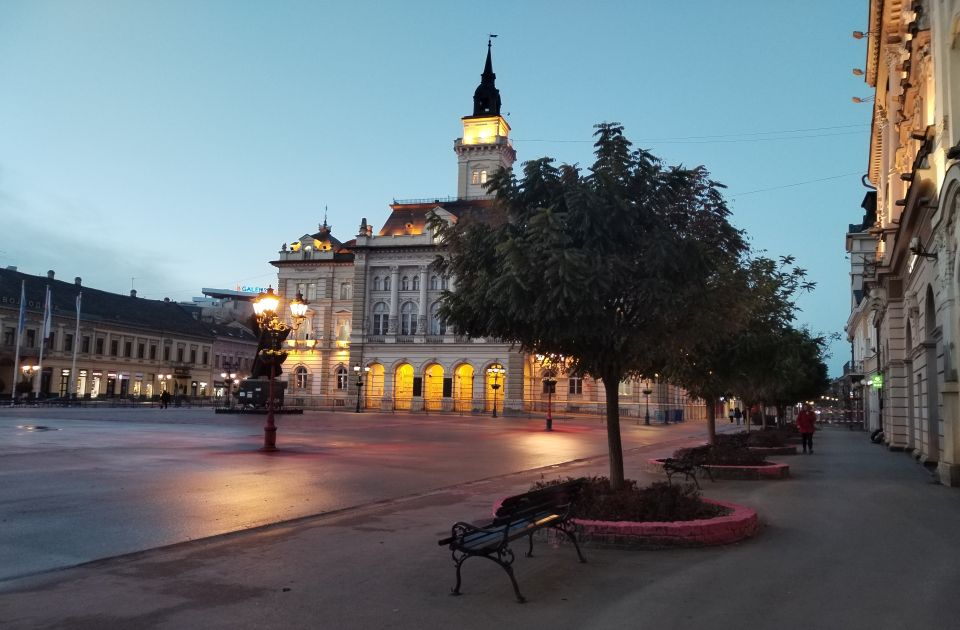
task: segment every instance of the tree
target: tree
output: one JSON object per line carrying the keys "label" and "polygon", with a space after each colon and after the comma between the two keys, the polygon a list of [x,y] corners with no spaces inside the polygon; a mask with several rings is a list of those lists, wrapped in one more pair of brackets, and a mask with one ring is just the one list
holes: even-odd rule
{"label": "tree", "polygon": [[618,123],[596,125],[595,162],[587,175],[573,165],[555,166],[551,157],[525,162],[522,179],[509,170],[500,170],[488,185],[495,196],[494,207],[483,221],[464,219],[449,225],[437,220],[432,224],[447,248],[435,265],[457,278],[457,292],[446,292],[439,314],[465,336],[491,336],[516,344],[524,351],[565,358],[571,371],[599,378],[605,386],[611,483],[618,488],[624,481],[620,434],[618,386],[623,379],[658,373],[671,354],[702,344],[705,338],[722,333],[731,324],[725,313],[723,271],[737,266],[746,249],[741,232],[730,225],[727,208],[718,185],[703,168],[665,167],[660,160],[645,150],[633,150]]}

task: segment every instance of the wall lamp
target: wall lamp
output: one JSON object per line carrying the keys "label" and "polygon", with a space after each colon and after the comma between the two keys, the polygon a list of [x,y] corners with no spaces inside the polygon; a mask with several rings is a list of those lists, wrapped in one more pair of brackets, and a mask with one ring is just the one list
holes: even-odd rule
{"label": "wall lamp", "polygon": [[915,256],[933,259],[937,259],[938,255],[934,253],[927,252],[922,245],[920,238],[915,236],[910,239],[909,246],[909,251]]}
{"label": "wall lamp", "polygon": [[852,102],[857,104],[870,102],[874,101],[875,96],[871,96],[863,98],[855,96],[851,98]]}

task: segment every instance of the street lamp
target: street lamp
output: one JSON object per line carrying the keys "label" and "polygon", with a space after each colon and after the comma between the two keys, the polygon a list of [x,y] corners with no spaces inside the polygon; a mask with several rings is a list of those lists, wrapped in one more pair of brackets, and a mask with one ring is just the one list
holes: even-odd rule
{"label": "street lamp", "polygon": [[276,368],[286,357],[286,353],[281,346],[282,340],[291,330],[295,331],[306,317],[307,303],[299,292],[289,305],[292,318],[292,325],[287,324],[276,316],[280,301],[279,297],[274,293],[271,285],[265,293],[260,293],[253,305],[260,331],[269,333],[270,346],[260,349],[259,353],[270,366],[266,423],[264,427],[264,444],[261,450],[267,452],[276,451],[276,427],[274,417],[274,383],[276,375]]}
{"label": "street lamp", "polygon": [[487,373],[493,380],[491,387],[493,391],[493,404],[492,417],[497,418],[497,393],[500,387],[499,380],[505,373],[505,369],[499,365],[489,367],[486,371]]}
{"label": "street lamp", "polygon": [[652,392],[652,390],[647,387],[642,390],[642,394],[644,395],[645,399],[645,409],[644,424],[649,427],[650,425],[649,402],[649,398]]}
{"label": "street lamp", "polygon": [[226,382],[227,388],[227,401],[228,403],[227,408],[232,408],[232,385],[237,382],[237,373],[233,372],[225,372],[220,373],[221,378]]}
{"label": "street lamp", "polygon": [[548,401],[546,417],[546,431],[552,431],[552,424],[553,420],[552,415],[552,396],[555,392],[556,384],[557,380],[552,369],[548,369],[543,378],[544,391],[548,397]]}
{"label": "street lamp", "polygon": [[356,383],[357,389],[357,394],[356,413],[361,413],[361,393],[363,384],[362,373],[369,373],[371,367],[367,366],[364,366],[361,371],[361,366],[358,364],[353,367],[357,379]]}

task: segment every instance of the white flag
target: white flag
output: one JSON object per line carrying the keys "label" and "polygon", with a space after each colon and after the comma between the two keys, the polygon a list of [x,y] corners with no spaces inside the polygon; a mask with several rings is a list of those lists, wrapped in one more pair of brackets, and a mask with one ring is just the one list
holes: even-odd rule
{"label": "white flag", "polygon": [[45,340],[50,336],[51,330],[52,311],[51,296],[51,292],[48,285],[46,289],[42,333],[41,338]]}

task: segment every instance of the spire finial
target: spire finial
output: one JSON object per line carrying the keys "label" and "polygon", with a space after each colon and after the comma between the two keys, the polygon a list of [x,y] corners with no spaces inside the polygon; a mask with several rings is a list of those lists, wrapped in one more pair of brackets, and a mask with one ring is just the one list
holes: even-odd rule
{"label": "spire finial", "polygon": [[499,92],[495,86],[495,82],[496,76],[492,69],[492,41],[497,35],[492,33],[488,35],[488,49],[483,72],[481,76],[481,82],[474,94],[474,116],[480,116],[499,115],[501,105]]}
{"label": "spire finial", "polygon": [[328,208],[325,204],[324,210],[324,214],[323,227],[328,227],[327,218],[327,212]]}

